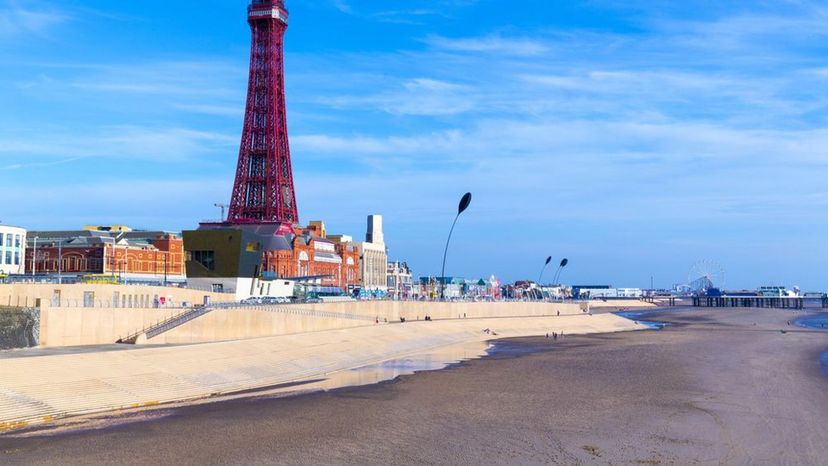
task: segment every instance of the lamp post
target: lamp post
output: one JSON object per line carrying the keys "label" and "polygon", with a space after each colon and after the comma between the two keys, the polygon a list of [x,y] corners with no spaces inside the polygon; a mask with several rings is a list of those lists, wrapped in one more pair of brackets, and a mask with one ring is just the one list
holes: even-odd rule
{"label": "lamp post", "polygon": [[58,285],[62,284],[62,247],[63,239],[58,240]]}
{"label": "lamp post", "polygon": [[33,245],[32,266],[32,276],[33,278],[36,274],[36,268],[37,246],[37,242],[39,238],[40,237],[36,236],[33,239]]}
{"label": "lamp post", "polygon": [[458,211],[451,228],[447,241],[443,257],[440,281],[441,293],[440,298],[442,302],[444,299],[444,293],[446,284],[445,281],[445,268],[447,253],[451,238],[459,217],[470,205],[472,198],[472,193],[466,193],[461,200],[458,207]]}
{"label": "lamp post", "polygon": [[555,278],[555,284],[559,287],[561,298],[562,303],[564,299],[564,297],[563,290],[559,282],[560,276],[563,269],[564,268],[568,265],[569,261],[566,257],[560,262]]}
{"label": "lamp post", "polygon": [[214,203],[214,207],[222,209],[221,210],[221,222],[225,222],[226,217],[225,212],[229,205],[221,203]]}
{"label": "lamp post", "polygon": [[[117,261],[116,252],[116,248],[115,246],[116,242],[114,237],[109,237],[112,241],[111,265],[111,269],[112,281],[115,281],[116,277]],[[106,252],[105,247],[104,249],[104,255]],[[106,262],[104,259],[104,265]]]}
{"label": "lamp post", "polygon": [[569,263],[568,259],[564,258],[560,263],[555,276],[554,280],[556,285],[559,285],[558,281],[563,268],[565,268],[568,264]]}
{"label": "lamp post", "polygon": [[549,256],[546,260],[544,265],[539,275],[538,283],[539,289],[540,287],[541,298],[543,301],[543,295],[542,284],[541,282],[543,274],[548,266],[551,262],[552,260],[552,256]]}

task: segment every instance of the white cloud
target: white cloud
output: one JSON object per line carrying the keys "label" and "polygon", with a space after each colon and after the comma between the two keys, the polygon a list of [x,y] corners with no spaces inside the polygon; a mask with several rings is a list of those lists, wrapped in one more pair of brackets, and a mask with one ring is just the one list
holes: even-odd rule
{"label": "white cloud", "polygon": [[68,20],[69,16],[66,14],[54,9],[48,12],[25,9],[12,6],[13,7],[0,8],[0,37],[8,37],[32,34],[38,34],[46,32],[55,26]]}
{"label": "white cloud", "polygon": [[244,88],[239,89],[238,83],[243,85],[248,72],[242,65],[224,62],[183,61],[157,62],[123,65],[102,65],[92,68],[95,72],[81,75],[69,80],[68,87],[76,89],[100,93],[161,95],[170,96],[197,96],[202,100],[212,97],[236,97],[244,94]]}
{"label": "white cloud", "polygon": [[350,4],[343,0],[331,0],[331,4],[338,10],[344,13],[348,13],[349,14],[353,13],[353,9]]}
{"label": "white cloud", "polygon": [[415,78],[404,81],[397,87],[375,95],[361,96],[342,96],[326,99],[325,102],[339,107],[362,108],[377,108],[384,112],[400,115],[434,116],[441,115],[454,115],[467,112],[473,109],[477,103],[471,87],[464,85],[428,78]]}
{"label": "white cloud", "polygon": [[[530,122],[515,120],[485,120],[469,130],[457,129],[411,136],[374,137],[368,136],[296,135],[292,140],[298,152],[312,154],[345,154],[354,158],[382,156],[391,170],[395,168],[394,160],[411,161],[413,156],[419,162],[435,159],[473,161],[477,164],[510,164],[516,161],[568,160],[574,163],[591,163],[599,166],[617,163],[654,163],[668,166],[695,161],[725,163],[744,161],[755,165],[828,164],[828,129],[782,130],[740,129],[699,123],[677,122],[652,123],[630,122],[567,121],[557,120]],[[424,164],[420,169],[427,171],[430,167]]]}
{"label": "white cloud", "polygon": [[528,38],[513,38],[498,36],[493,36],[462,38],[449,38],[435,35],[423,39],[424,42],[437,49],[459,52],[471,52],[527,56],[534,56],[543,54],[551,50],[545,42]]}
{"label": "white cloud", "polygon": [[[0,132],[0,160],[7,162],[7,167],[16,168],[27,168],[39,163],[53,164],[57,161],[75,160],[79,158],[100,157],[127,158],[138,160],[153,160],[157,161],[184,160],[194,156],[202,156],[232,149],[238,142],[237,137],[218,133],[182,128],[156,128],[132,126],[111,126],[92,129],[85,131],[52,128],[47,131],[13,131]],[[34,162],[32,158],[39,158],[43,162]],[[28,161],[24,163],[18,161],[24,158]]]}

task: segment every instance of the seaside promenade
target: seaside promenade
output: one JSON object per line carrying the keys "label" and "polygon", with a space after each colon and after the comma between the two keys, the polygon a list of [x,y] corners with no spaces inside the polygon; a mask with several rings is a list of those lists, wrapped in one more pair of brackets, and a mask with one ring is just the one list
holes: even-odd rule
{"label": "seaside promenade", "polygon": [[35,349],[0,353],[0,432],[53,422],[60,418],[200,399],[297,382],[323,379],[333,373],[459,344],[502,338],[544,335],[548,332],[564,332],[568,335],[628,331],[643,328],[634,322],[611,314],[577,315],[440,320],[374,325],[352,328],[242,340],[177,346],[119,347],[112,346],[46,351]]}

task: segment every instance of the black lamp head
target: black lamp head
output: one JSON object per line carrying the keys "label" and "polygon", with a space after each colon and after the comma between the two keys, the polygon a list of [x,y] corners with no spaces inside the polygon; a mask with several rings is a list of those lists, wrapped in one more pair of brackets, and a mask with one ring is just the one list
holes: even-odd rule
{"label": "black lamp head", "polygon": [[469,206],[471,202],[472,198],[472,194],[470,193],[466,193],[462,198],[459,205],[458,210],[458,215],[463,213]]}

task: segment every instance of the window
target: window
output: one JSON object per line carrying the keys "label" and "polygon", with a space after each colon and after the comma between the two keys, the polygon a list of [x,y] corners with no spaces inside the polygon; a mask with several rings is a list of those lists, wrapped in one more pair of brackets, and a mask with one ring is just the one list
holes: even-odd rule
{"label": "window", "polygon": [[12,252],[10,251],[6,251],[5,254],[5,262],[3,262],[7,265],[12,265]]}
{"label": "window", "polygon": [[6,245],[7,247],[11,247],[12,245],[12,241],[13,235],[11,234],[6,234]]}
{"label": "window", "polygon": [[215,255],[214,251],[192,251],[192,260],[200,264],[208,270],[213,271],[215,270]]}
{"label": "window", "polygon": [[19,251],[15,251],[14,254],[14,265],[20,265],[20,253]]}
{"label": "window", "polygon": [[21,237],[20,235],[16,235],[15,238],[15,246],[16,248],[20,248],[21,244]]}
{"label": "window", "polygon": [[4,246],[4,238],[3,234],[0,234],[0,247]]}

